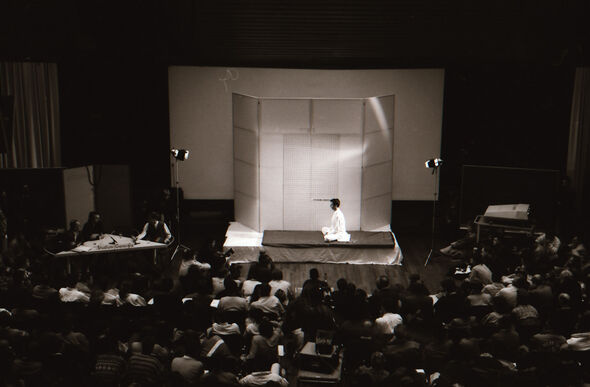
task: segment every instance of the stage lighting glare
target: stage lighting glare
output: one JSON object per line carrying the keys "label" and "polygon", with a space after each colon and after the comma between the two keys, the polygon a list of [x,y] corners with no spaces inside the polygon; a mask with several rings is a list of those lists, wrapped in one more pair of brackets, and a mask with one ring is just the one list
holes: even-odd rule
{"label": "stage lighting glare", "polygon": [[189,150],[181,149],[172,149],[171,152],[173,156],[174,156],[176,160],[183,161],[189,158]]}
{"label": "stage lighting glare", "polygon": [[425,162],[425,167],[428,168],[436,168],[443,164],[443,160],[439,158],[432,158],[434,159],[430,159]]}

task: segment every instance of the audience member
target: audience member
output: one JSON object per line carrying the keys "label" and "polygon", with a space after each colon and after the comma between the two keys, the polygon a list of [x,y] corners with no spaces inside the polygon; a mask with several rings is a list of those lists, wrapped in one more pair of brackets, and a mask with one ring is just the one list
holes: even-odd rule
{"label": "audience member", "polygon": [[100,214],[95,211],[91,211],[88,216],[88,219],[83,228],[81,232],[82,235],[81,238],[82,241],[95,240],[99,238],[104,233],[104,229]]}

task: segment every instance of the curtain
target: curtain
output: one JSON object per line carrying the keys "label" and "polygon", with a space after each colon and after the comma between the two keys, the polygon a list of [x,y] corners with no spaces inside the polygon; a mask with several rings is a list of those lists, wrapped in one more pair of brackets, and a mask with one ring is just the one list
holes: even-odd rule
{"label": "curtain", "polygon": [[575,192],[575,208],[579,211],[582,218],[587,219],[590,214],[590,205],[587,200],[590,196],[590,68],[576,68],[570,125],[570,131],[568,149],[567,173],[571,180],[572,187]]}
{"label": "curtain", "polygon": [[3,136],[10,139],[5,153],[0,153],[0,168],[31,168],[60,167],[59,112],[57,65],[53,63],[11,62],[1,62],[0,67],[0,96],[12,98],[13,106],[11,124],[11,136]]}

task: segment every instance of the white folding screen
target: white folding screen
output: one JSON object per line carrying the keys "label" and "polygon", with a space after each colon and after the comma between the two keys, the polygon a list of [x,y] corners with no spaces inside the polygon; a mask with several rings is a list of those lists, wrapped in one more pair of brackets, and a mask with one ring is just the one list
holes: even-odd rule
{"label": "white folding screen", "polygon": [[365,100],[365,117],[363,138],[362,181],[361,229],[366,230],[376,229],[390,224],[391,213],[392,179],[393,120],[394,96],[386,96],[369,98]]}
{"label": "white folding screen", "polygon": [[[258,99],[234,94],[234,134],[235,212],[237,221],[259,231],[271,229],[288,230],[317,230],[329,223],[331,212],[327,199],[337,197],[341,199],[349,230],[372,229],[389,224],[391,205],[391,137],[393,110],[393,97],[376,98],[372,103],[365,99]],[[374,103],[381,104],[381,112],[368,111]],[[366,154],[367,149],[376,154]],[[383,126],[387,129],[374,130]]]}
{"label": "white folding screen", "polygon": [[260,227],[259,208],[260,204],[259,185],[259,169],[258,124],[258,99],[237,94],[233,94],[233,120],[234,142],[234,204],[235,218],[241,223],[257,231]]}

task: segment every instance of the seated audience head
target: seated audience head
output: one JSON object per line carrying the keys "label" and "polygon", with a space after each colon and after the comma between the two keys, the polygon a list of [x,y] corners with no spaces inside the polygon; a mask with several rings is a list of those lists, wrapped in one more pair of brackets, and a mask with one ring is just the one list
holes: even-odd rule
{"label": "seated audience head", "polygon": [[348,282],[345,278],[341,278],[337,280],[336,284],[339,291],[341,291],[345,290],[348,284]]}
{"label": "seated audience head", "polygon": [[88,222],[91,224],[96,224],[100,222],[101,218],[100,214],[96,211],[90,211],[88,217]]}
{"label": "seated audience head", "polygon": [[267,283],[271,281],[272,277],[272,275],[271,270],[267,267],[263,266],[261,267],[259,266],[257,271],[257,275],[256,279],[261,282],[263,283]]}
{"label": "seated audience head", "polygon": [[260,324],[259,327],[259,331],[260,335],[266,338],[270,338],[273,334],[273,325],[268,320],[264,319]]}
{"label": "seated audience head", "polygon": [[283,275],[282,271],[278,269],[274,269],[272,272],[272,280],[276,281],[280,281],[283,279]]}
{"label": "seated audience head", "polygon": [[145,355],[150,355],[152,352],[156,343],[155,338],[150,335],[145,335],[141,341],[142,348],[141,352]]}
{"label": "seated audience head", "polygon": [[315,280],[319,279],[319,272],[317,268],[311,268],[309,272],[309,278],[313,280]]}
{"label": "seated audience head", "polygon": [[75,219],[69,222],[69,230],[73,232],[77,232],[81,230],[81,224],[79,220]]}
{"label": "seated audience head", "polygon": [[377,279],[376,283],[377,289],[381,290],[387,288],[389,285],[389,277],[386,275],[382,275]]}
{"label": "seated audience head", "polygon": [[256,286],[260,289],[259,290],[260,297],[266,297],[270,296],[271,288],[269,284],[267,283],[263,283]]}
{"label": "seated audience head", "polygon": [[248,271],[247,278],[247,280],[257,280],[258,278],[258,274],[259,266],[257,262],[253,262],[255,263],[252,263]]}
{"label": "seated audience head", "polygon": [[232,295],[236,295],[238,292],[238,286],[234,279],[233,279],[229,276],[228,276],[224,278],[224,287],[227,293]]}

